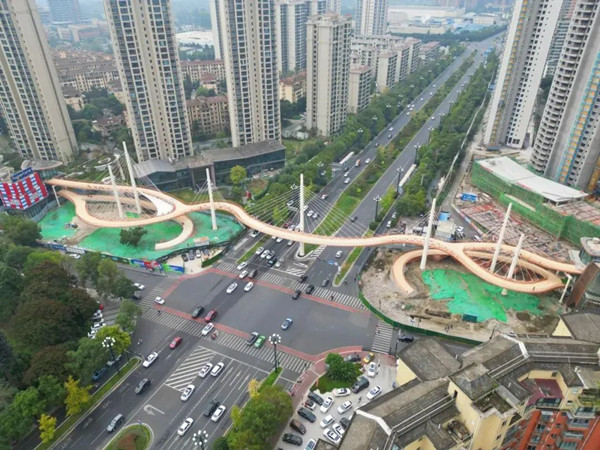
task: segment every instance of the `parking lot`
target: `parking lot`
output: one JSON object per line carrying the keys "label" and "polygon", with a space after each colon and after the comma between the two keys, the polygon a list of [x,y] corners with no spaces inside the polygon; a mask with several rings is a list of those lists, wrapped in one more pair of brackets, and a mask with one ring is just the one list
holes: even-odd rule
{"label": "parking lot", "polygon": [[[367,377],[366,371],[364,375],[369,381],[369,386],[357,394],[351,393],[347,396],[337,397],[331,392],[321,393],[318,389],[314,391],[322,397],[331,396],[334,402],[326,413],[321,412],[319,405],[317,404],[312,412],[316,415],[316,420],[313,424],[298,415],[296,410],[291,418],[302,423],[306,428],[306,434],[302,435],[296,431],[291,429],[288,423],[284,433],[290,433],[302,437],[302,444],[300,448],[304,448],[308,443],[310,439],[317,441],[321,438],[329,442],[323,434],[325,428],[320,427],[320,423],[323,418],[329,415],[333,415],[333,421],[327,428],[335,423],[339,424],[341,417],[351,418],[355,410],[368,403],[367,396],[369,390],[376,386],[380,386],[382,389],[381,395],[393,389],[393,384],[395,380],[396,368],[394,365],[390,365],[390,360],[380,361],[381,355],[378,355],[375,360],[379,365],[379,370],[375,377]],[[283,434],[278,441],[278,447],[285,450],[298,449],[299,447],[282,441]],[[341,415],[338,411],[338,407],[347,401],[352,401],[352,408]],[[304,396],[303,405],[308,396]]]}

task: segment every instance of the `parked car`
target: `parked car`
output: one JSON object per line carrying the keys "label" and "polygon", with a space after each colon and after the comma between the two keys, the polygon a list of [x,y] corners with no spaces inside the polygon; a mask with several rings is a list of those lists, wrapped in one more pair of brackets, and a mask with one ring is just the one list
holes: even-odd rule
{"label": "parked car", "polygon": [[328,428],[324,430],[323,434],[327,440],[328,440],[334,444],[334,445],[338,445],[341,440],[340,436],[329,428]]}
{"label": "parked car", "polygon": [[175,337],[171,342],[169,346],[172,349],[174,349],[180,345],[182,341],[182,338],[180,337]]}
{"label": "parked car", "polygon": [[372,388],[371,388],[367,394],[367,399],[370,400],[374,399],[376,397],[381,394],[382,390],[382,388],[378,385]]}
{"label": "parked car", "polygon": [[305,419],[312,423],[316,422],[316,417],[314,413],[313,413],[309,410],[306,408],[302,407],[298,409],[298,414]]}
{"label": "parked car", "polygon": [[367,374],[370,377],[375,377],[375,376],[378,372],[379,368],[376,362],[370,362],[368,367]]}
{"label": "parked car", "polygon": [[340,438],[344,435],[345,431],[345,430],[340,424],[336,423],[332,425],[331,428]]}
{"label": "parked car", "polygon": [[372,361],[375,357],[374,353],[372,352],[368,352],[363,359],[363,363],[366,364],[367,364]]}
{"label": "parked car", "polygon": [[333,390],[333,392],[334,396],[339,397],[347,396],[350,395],[351,391],[347,388],[337,388]]}
{"label": "parked car", "polygon": [[194,421],[192,417],[187,417],[183,422],[178,429],[177,434],[180,436],[184,436],[191,427]]}
{"label": "parked car", "polygon": [[313,450],[315,449],[317,444],[315,440],[314,439],[310,439],[304,450]]}
{"label": "parked car", "polygon": [[110,423],[107,428],[107,432],[111,433],[120,427],[124,423],[125,419],[124,415],[119,413],[114,417]]}
{"label": "parked car", "polygon": [[320,421],[320,426],[321,428],[325,428],[332,424],[334,421],[334,419],[332,415],[331,414],[326,416]]}
{"label": "parked car", "polygon": [[333,404],[334,400],[331,396],[327,396],[324,400],[320,407],[320,411],[323,413],[327,413],[330,408]]}
{"label": "parked car", "polygon": [[316,404],[311,399],[307,398],[307,399],[304,403],[304,407],[305,407],[311,410],[312,412],[316,408]]}
{"label": "parked car", "polygon": [[352,363],[360,362],[361,360],[361,358],[359,354],[357,353],[352,353],[354,354],[347,355],[344,359],[345,362],[354,362]]}
{"label": "parked car", "polygon": [[92,378],[93,381],[97,381],[102,378],[107,371],[107,367],[103,366],[103,367],[97,370],[93,373]]}
{"label": "parked car", "polygon": [[282,440],[287,443],[289,443],[295,445],[302,445],[302,438],[299,436],[295,435],[291,433],[284,433]]}
{"label": "parked car", "polygon": [[189,384],[184,390],[181,395],[180,397],[181,401],[187,401],[193,393],[195,389],[195,385],[191,384]]}
{"label": "parked car", "polygon": [[324,401],[324,399],[319,395],[313,392],[309,392],[308,396],[307,397],[316,403],[320,405],[322,405]]}
{"label": "parked car", "polygon": [[138,384],[135,389],[135,394],[140,394],[144,391],[149,387],[151,383],[150,379],[146,378],[143,378]]}
{"label": "parked car", "polygon": [[192,311],[191,316],[193,318],[197,318],[203,313],[204,309],[204,307],[200,305],[199,305]]}
{"label": "parked car", "polygon": [[338,407],[337,410],[339,414],[343,414],[345,413],[352,408],[352,402],[349,400],[348,400]]}
{"label": "parked car", "polygon": [[345,429],[347,429],[350,425],[350,421],[348,418],[344,417],[342,417],[339,422],[341,426]]}
{"label": "parked car", "polygon": [[368,379],[361,375],[351,388],[353,393],[358,393],[369,386],[369,382]]}
{"label": "parked car", "polygon": [[147,356],[142,365],[146,368],[153,364],[156,359],[158,358],[158,353],[155,351],[153,351]]}
{"label": "parked car", "polygon": [[290,428],[291,428],[299,433],[304,435],[306,433],[306,429],[304,425],[300,422],[298,420],[292,419],[290,422]]}

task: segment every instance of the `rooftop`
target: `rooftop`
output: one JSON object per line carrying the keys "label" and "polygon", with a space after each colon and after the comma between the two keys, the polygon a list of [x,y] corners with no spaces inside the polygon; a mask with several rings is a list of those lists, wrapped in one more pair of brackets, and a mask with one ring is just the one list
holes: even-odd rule
{"label": "rooftop", "polygon": [[281,79],[280,82],[285,85],[292,85],[296,83],[301,82],[306,80],[306,71],[303,71],[295,75]]}
{"label": "rooftop", "polygon": [[592,237],[582,237],[580,241],[584,250],[592,257],[600,257],[600,238],[596,237],[590,238]]}
{"label": "rooftop", "polygon": [[228,160],[249,158],[278,151],[285,150],[285,147],[279,141],[274,140],[270,141],[267,141],[245,145],[243,146],[225,149],[214,149],[202,151],[202,155],[210,162],[220,162]]}
{"label": "rooftop", "polygon": [[413,372],[422,381],[429,381],[447,376],[457,371],[461,366],[461,362],[456,359],[441,345],[437,339],[431,338],[420,339],[406,347],[400,352],[399,357]]}
{"label": "rooftop", "polygon": [[573,313],[569,314],[564,314],[560,315],[560,318],[564,323],[568,329],[572,337],[576,339],[584,339],[591,342],[600,343],[600,316],[596,314],[586,313]]}
{"label": "rooftop", "polygon": [[371,71],[371,69],[369,66],[365,65],[363,66],[351,66],[350,71],[350,73],[354,73],[361,74],[366,73]]}
{"label": "rooftop", "polygon": [[207,97],[201,96],[197,96],[193,99],[190,99],[186,100],[186,104],[188,105],[203,104],[208,104],[227,103],[228,101],[226,96],[217,96]]}
{"label": "rooftop", "polygon": [[510,183],[515,184],[525,189],[533,192],[543,197],[547,200],[553,203],[564,203],[583,199],[588,196],[586,193],[534,174],[508,157],[500,157],[477,161],[476,163],[486,170]]}
{"label": "rooftop", "polygon": [[488,369],[481,364],[473,364],[461,370],[450,377],[453,382],[472,400],[478,400],[483,396],[493,391],[497,385],[494,379],[488,375]]}

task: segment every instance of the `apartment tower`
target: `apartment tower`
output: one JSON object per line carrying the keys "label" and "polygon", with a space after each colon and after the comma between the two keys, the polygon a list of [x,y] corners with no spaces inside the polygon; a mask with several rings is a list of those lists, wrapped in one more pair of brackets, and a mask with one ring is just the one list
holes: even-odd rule
{"label": "apartment tower", "polygon": [[549,76],[553,75],[556,69],[567,33],[572,15],[576,4],[576,0],[563,0],[559,16],[547,59],[544,76]]}
{"label": "apartment tower", "polygon": [[522,148],[524,143],[533,110],[538,88],[541,80],[561,7],[562,0],[542,0],[536,1],[516,0],[513,6],[512,18],[507,32],[503,55],[493,96],[489,118],[485,132],[484,141],[487,145],[503,145],[514,148]]}
{"label": "apartment tower", "polygon": [[343,17],[335,13],[328,12],[320,16],[314,16],[310,18],[307,25],[307,128],[316,129],[320,135],[328,136],[341,130],[345,124],[347,116],[350,60],[351,21],[349,17]]}
{"label": "apartment tower", "polygon": [[191,155],[193,151],[187,114],[182,80],[169,0],[104,0],[106,14],[122,85],[127,99],[126,104],[129,124],[133,137],[139,161],[154,159],[175,159]]}
{"label": "apartment tower", "polygon": [[338,14],[341,14],[341,6],[342,0],[326,0],[327,4],[326,9],[330,12],[334,12]]}
{"label": "apartment tower", "polygon": [[222,59],[222,48],[223,44],[222,42],[221,21],[219,14],[219,10],[218,6],[219,0],[209,0],[209,6],[211,21],[211,26],[213,37],[213,42],[215,55],[215,59],[220,60]]}
{"label": "apartment tower", "polygon": [[226,71],[232,141],[234,147],[270,140],[279,140],[281,132],[279,100],[279,82],[277,66],[277,54],[274,0],[258,0],[254,1],[240,0],[216,0],[221,21],[220,28],[223,45],[221,49]]}
{"label": "apartment tower", "polygon": [[65,162],[71,161],[77,150],[77,144],[46,37],[37,9],[35,0],[0,0],[0,39],[2,43],[0,50],[0,105],[12,141],[22,158],[36,160],[59,160]]}
{"label": "apartment tower", "polygon": [[585,190],[591,191],[596,190],[600,176],[600,33],[599,2],[595,0],[577,0],[569,27],[536,138],[531,162],[535,169],[547,176],[561,183]]}
{"label": "apartment tower", "polygon": [[388,0],[357,0],[355,14],[355,31],[357,35],[380,35],[385,34],[387,25],[388,4]]}

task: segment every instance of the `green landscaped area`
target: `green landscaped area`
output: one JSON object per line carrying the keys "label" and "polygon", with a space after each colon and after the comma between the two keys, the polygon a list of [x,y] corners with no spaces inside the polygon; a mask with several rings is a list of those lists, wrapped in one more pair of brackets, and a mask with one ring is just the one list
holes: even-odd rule
{"label": "green landscaped area", "polygon": [[151,434],[149,428],[143,425],[132,425],[119,432],[117,436],[112,439],[106,447],[106,450],[143,450],[149,447],[151,439]]}
{"label": "green landscaped area", "polygon": [[438,269],[422,271],[422,280],[429,288],[431,298],[435,300],[448,300],[448,311],[453,314],[468,314],[477,317],[478,322],[494,319],[507,323],[507,310],[524,311],[536,316],[541,315],[540,304],[552,300],[548,297],[531,295],[509,291],[505,297],[501,294],[502,288],[486,283],[474,275],[453,270]]}
{"label": "green landscaped area", "polygon": [[75,216],[75,208],[73,204],[68,202],[59,208],[48,212],[39,224],[42,229],[42,238],[47,241],[54,240],[59,240],[64,237],[70,237],[76,234],[77,230],[72,228],[66,228],[65,225],[70,223]]}

